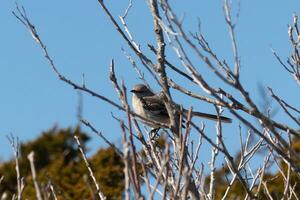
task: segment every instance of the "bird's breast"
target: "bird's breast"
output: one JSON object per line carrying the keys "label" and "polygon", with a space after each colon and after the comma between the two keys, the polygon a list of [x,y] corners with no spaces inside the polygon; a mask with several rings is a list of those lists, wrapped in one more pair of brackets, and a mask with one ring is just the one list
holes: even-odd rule
{"label": "bird's breast", "polygon": [[136,113],[139,115],[144,116],[142,117],[147,117],[144,115],[146,115],[142,101],[135,95],[133,95],[132,98],[132,105],[135,112]]}
{"label": "bird's breast", "polygon": [[[160,112],[156,111],[150,111],[146,109],[145,108],[142,101],[135,95],[133,95],[132,98],[132,105],[135,112],[137,114],[147,119],[155,121],[161,123],[169,124],[169,118],[164,115],[161,115]],[[148,122],[144,120],[140,120],[142,121],[146,124],[151,126],[155,128],[157,127],[157,126]]]}

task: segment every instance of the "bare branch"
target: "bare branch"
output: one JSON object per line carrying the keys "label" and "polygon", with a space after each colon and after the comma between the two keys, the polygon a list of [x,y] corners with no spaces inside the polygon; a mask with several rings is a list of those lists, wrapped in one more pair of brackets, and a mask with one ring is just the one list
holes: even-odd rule
{"label": "bare branch", "polygon": [[39,184],[37,181],[37,177],[34,163],[34,152],[32,151],[33,152],[29,153],[27,157],[30,163],[30,165],[32,176],[33,181],[35,189],[36,195],[37,200],[41,200],[43,199],[42,196]]}
{"label": "bare branch", "polygon": [[97,130],[97,129],[92,126],[87,120],[82,119],[82,120],[79,121],[85,125],[85,126],[89,127],[92,131],[93,132],[97,134],[100,138],[104,140],[104,142],[114,149],[121,157],[122,155],[122,154],[121,150],[120,150],[105,137],[102,132],[98,131]]}
{"label": "bare branch", "polygon": [[75,139],[78,145],[78,148],[82,156],[84,162],[89,172],[89,174],[91,178],[92,179],[97,191],[96,192],[97,194],[101,200],[105,200],[107,198],[104,195],[101,191],[98,183],[97,182],[92,169],[91,168],[91,167],[84,152],[83,148],[78,137],[79,136],[74,135],[74,139]]}
{"label": "bare branch", "polygon": [[[19,156],[20,146],[19,139],[14,137],[12,134],[9,136],[7,136],[8,141],[9,141],[13,151],[15,159],[15,164],[16,164],[15,168],[17,176],[17,199],[20,200],[22,199],[22,193],[25,185],[24,184],[23,178],[21,177],[19,163]],[[1,176],[0,183],[1,185],[1,183],[4,178],[5,177]]]}

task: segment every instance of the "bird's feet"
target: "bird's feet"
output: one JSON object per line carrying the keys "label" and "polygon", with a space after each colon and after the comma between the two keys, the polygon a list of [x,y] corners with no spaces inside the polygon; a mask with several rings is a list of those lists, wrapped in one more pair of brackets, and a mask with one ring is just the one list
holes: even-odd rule
{"label": "bird's feet", "polygon": [[161,129],[159,128],[154,128],[150,131],[149,135],[150,133],[150,139],[153,140],[157,138],[159,130]]}

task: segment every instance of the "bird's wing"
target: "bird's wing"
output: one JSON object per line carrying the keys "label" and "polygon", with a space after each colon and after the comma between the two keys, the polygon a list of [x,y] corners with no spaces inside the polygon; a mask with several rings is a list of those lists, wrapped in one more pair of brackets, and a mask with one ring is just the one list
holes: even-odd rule
{"label": "bird's wing", "polygon": [[156,115],[164,115],[168,116],[167,110],[163,102],[159,96],[155,95],[151,96],[147,96],[140,99],[143,101],[143,106],[147,111],[151,112]]}

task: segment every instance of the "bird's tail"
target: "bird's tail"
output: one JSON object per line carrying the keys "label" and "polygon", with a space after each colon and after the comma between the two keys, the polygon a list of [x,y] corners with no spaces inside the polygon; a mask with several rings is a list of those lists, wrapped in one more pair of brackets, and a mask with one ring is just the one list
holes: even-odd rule
{"label": "bird's tail", "polygon": [[216,115],[210,114],[199,112],[194,112],[193,110],[192,115],[195,116],[208,119],[211,120],[218,121],[219,119],[223,122],[226,123],[230,123],[233,121],[231,120],[233,119],[222,116],[219,116],[219,117]]}

